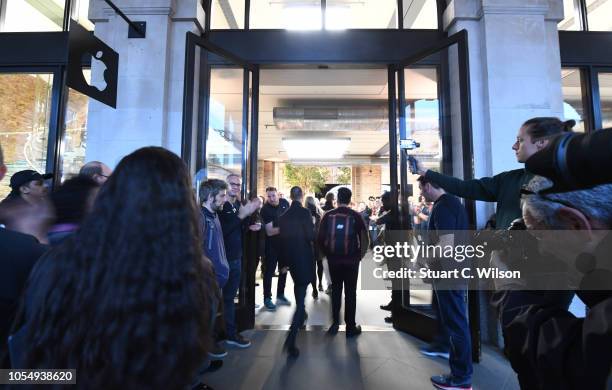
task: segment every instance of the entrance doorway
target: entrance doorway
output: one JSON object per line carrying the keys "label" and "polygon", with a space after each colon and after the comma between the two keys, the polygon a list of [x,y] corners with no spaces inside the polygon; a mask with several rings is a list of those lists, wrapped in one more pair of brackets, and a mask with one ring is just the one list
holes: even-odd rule
{"label": "entrance doorway", "polygon": [[[257,48],[238,46],[253,59],[233,55],[232,47],[220,47],[209,39],[188,35],[183,124],[183,156],[196,173],[196,181],[214,177],[223,178],[230,172],[240,174],[243,179],[242,196],[263,195],[266,186],[273,185],[286,194],[291,185],[290,171],[315,169],[323,186],[337,183],[340,171],[350,172],[356,206],[362,201],[388,190],[403,229],[411,229],[421,223],[414,218],[416,207],[427,207],[418,201],[416,178],[408,173],[407,162],[408,154],[416,154],[431,169],[467,178],[472,176],[471,128],[469,104],[469,78],[467,72],[467,32],[461,32],[447,38],[438,38],[428,47],[401,47],[411,55],[380,64],[380,49],[371,55],[378,63],[363,62],[365,49],[353,53],[354,43],[346,36],[327,45],[323,35],[319,41],[311,33],[308,38],[315,61],[295,64],[268,45],[261,47],[274,61],[263,61]],[[408,332],[426,340],[434,336],[436,329],[435,317],[431,307],[431,288],[404,282],[394,288],[393,328]],[[255,305],[263,294],[256,290],[256,249],[248,238],[244,254],[243,274],[237,308],[239,328],[246,329],[256,326]],[[473,334],[475,357],[479,355],[478,312],[478,294],[470,294],[470,320]],[[322,53],[331,53],[334,60],[320,61]],[[378,305],[388,303],[388,298],[376,298],[375,313]],[[466,206],[473,219],[473,205],[467,201]],[[372,324],[385,317],[378,311]],[[365,42],[360,42],[362,48],[371,47]],[[391,296],[383,287],[382,295]],[[365,273],[362,263],[362,286]],[[294,37],[283,35],[285,41]],[[316,193],[313,187],[305,191]],[[338,46],[335,52],[329,45]]]}
{"label": "entrance doorway", "polygon": [[[352,207],[363,215],[371,229],[371,238],[376,240],[385,226],[374,223],[381,210],[381,194],[391,191],[388,72],[386,67],[357,65],[322,64],[309,66],[261,67],[259,82],[258,172],[257,179],[258,194],[265,196],[264,188],[272,186],[287,198],[291,186],[300,185],[308,196],[318,197],[321,202],[328,191],[334,193],[339,186],[346,186],[353,191]],[[439,128],[439,107],[436,66],[405,70],[409,85],[406,96],[416,108],[409,121],[414,135],[422,145],[418,153],[429,163],[438,167],[441,154]],[[387,304],[391,297],[391,282],[374,285],[369,282],[374,265],[371,251],[362,261],[362,276],[358,284],[357,321],[366,329],[392,329],[392,324],[384,321],[391,313],[380,310],[378,306]],[[256,310],[255,325],[259,327],[287,327],[290,323],[294,307],[278,306],[275,312],[267,311],[263,304],[263,281],[258,270],[255,301],[260,307]],[[311,286],[307,293],[308,327],[327,327],[330,323],[330,296],[321,291],[315,300]],[[431,294],[416,290],[411,294],[414,301],[422,299],[421,305],[431,305]],[[411,211],[418,205],[418,196],[409,196]],[[322,272],[322,282],[324,291],[330,283],[327,278],[328,272]],[[285,290],[288,297],[292,296],[292,284],[289,276]],[[278,278],[273,278],[272,294],[275,295]],[[410,176],[410,185],[414,187],[415,177]],[[323,269],[328,265],[323,261]]]}

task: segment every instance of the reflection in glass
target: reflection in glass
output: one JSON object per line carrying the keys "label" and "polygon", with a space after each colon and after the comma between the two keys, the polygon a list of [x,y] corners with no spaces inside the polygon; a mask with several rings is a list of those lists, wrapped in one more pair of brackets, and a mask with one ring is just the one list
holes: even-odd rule
{"label": "reflection in glass", "polygon": [[244,0],[213,0],[211,7],[211,29],[243,29],[244,25],[245,13]]}
{"label": "reflection in glass", "polygon": [[602,124],[602,128],[608,128],[612,127],[612,73],[599,73],[598,76],[599,87],[600,101]]}
{"label": "reflection in glass", "polygon": [[612,0],[586,0],[587,11],[588,27],[590,31],[612,31]]}
{"label": "reflection in glass", "polygon": [[561,72],[563,99],[564,120],[572,119],[576,121],[576,126],[572,129],[575,131],[585,131],[584,110],[585,106],[582,99],[583,95],[581,79],[582,79],[582,74],[578,68],[563,68]]}
{"label": "reflection in glass", "polygon": [[242,176],[242,140],[243,80],[244,73],[242,68],[212,68],[211,73],[210,100],[208,118],[208,136],[206,146],[207,178],[218,178],[224,180],[229,173],[236,173]]}
{"label": "reflection in glass", "polygon": [[[85,163],[87,139],[87,125],[89,97],[73,89],[69,89],[65,120],[65,131],[62,146],[62,181],[73,175],[78,174],[79,170]],[[84,74],[87,81],[90,82],[91,70],[86,70]]]}
{"label": "reflection in glass", "polygon": [[321,4],[320,0],[277,0],[273,1],[267,0],[251,0],[250,7],[250,23],[249,27],[252,29],[283,29],[306,30],[317,30],[321,29]]}
{"label": "reflection in glass", "polygon": [[0,18],[0,31],[7,32],[53,31],[61,31],[63,26],[64,12],[64,0],[4,0],[0,3],[3,7],[0,10],[4,14]]}
{"label": "reflection in glass", "polygon": [[388,28],[392,29],[397,28],[397,0],[368,0],[364,1],[328,0],[326,4],[325,25],[326,29],[350,29],[379,28],[384,29]]}
{"label": "reflection in glass", "polygon": [[90,1],[94,0],[72,0],[72,5],[75,15],[72,17],[77,20],[79,24],[85,28],[90,31],[94,31],[94,24],[90,21],[88,16],[89,6]]}
{"label": "reflection in glass", "polygon": [[[437,68],[404,68],[406,108],[406,135],[420,143],[420,147],[411,151],[410,154],[414,155],[429,169],[441,171],[442,163],[442,149],[439,118],[438,81]],[[415,241],[427,231],[428,216],[432,206],[421,199],[417,180],[419,176],[408,173],[408,184],[413,188],[413,195],[408,199],[409,205],[409,212],[416,234]],[[433,297],[431,286],[418,280],[404,281],[406,285],[402,297],[402,304],[406,307],[423,311],[431,314],[431,306]]]}
{"label": "reflection in glass", "polygon": [[403,25],[404,29],[438,29],[437,10],[437,0],[403,0]]}
{"label": "reflection in glass", "polygon": [[575,31],[580,30],[580,26],[579,15],[576,11],[574,3],[574,0],[563,0],[564,19],[558,23],[558,30],[564,30]]}
{"label": "reflection in glass", "polygon": [[9,184],[10,176],[16,172],[27,169],[31,169],[43,173],[46,169],[50,109],[53,74],[0,74],[0,141],[4,155],[4,162],[8,169],[7,177],[0,182],[0,199],[4,199],[10,191]]}

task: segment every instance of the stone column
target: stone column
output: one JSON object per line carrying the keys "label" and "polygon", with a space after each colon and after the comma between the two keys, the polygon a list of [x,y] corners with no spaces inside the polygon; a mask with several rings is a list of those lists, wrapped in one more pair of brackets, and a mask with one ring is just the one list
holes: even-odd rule
{"label": "stone column", "polygon": [[[124,156],[141,147],[152,145],[165,147],[180,155],[182,126],[183,77],[185,56],[185,39],[188,31],[198,34],[204,23],[204,14],[200,0],[114,0],[115,4],[133,21],[146,21],[146,38],[128,38],[128,24],[120,17],[102,0],[91,0],[89,17],[95,24],[95,35],[119,53],[119,68],[117,106],[116,110],[90,99],[89,107],[87,145],[87,160],[100,160],[112,167]],[[99,66],[92,64],[92,81],[101,80]]]}

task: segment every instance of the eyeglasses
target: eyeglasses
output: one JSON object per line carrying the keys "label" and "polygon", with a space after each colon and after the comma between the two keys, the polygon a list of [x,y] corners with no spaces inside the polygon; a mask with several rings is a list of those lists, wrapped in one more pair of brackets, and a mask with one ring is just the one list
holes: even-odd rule
{"label": "eyeglasses", "polygon": [[240,183],[230,182],[229,181],[229,185],[234,186],[238,186],[242,185]]}

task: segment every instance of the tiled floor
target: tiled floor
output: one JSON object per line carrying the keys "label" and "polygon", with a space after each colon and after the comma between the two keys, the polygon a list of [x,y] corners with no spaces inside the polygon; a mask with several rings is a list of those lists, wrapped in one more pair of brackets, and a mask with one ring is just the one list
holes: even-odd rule
{"label": "tiled floor", "polygon": [[[321,292],[318,300],[312,299],[310,286],[307,292],[306,307],[309,317],[307,321],[308,331],[301,331],[297,341],[301,356],[296,360],[288,360],[281,350],[296,306],[279,306],[275,312],[268,312],[262,308],[256,311],[256,329],[243,333],[252,340],[252,347],[246,350],[230,349],[223,368],[216,372],[208,374],[205,381],[217,390],[258,390],[342,389],[353,390],[363,389],[382,390],[405,389],[431,389],[430,376],[448,372],[448,363],[441,359],[429,359],[418,353],[423,342],[409,335],[394,330],[383,318],[390,313],[379,310],[379,305],[389,302],[390,294],[383,285],[379,290],[364,289],[360,281],[357,296],[357,321],[366,330],[358,338],[347,340],[343,331],[335,337],[327,337],[324,331],[330,324],[330,297]],[[473,389],[511,390],[520,388],[509,364],[499,352],[484,345],[481,363],[474,365]],[[411,291],[411,301],[419,303],[431,303],[431,292],[426,290]],[[288,277],[285,295],[294,302],[292,281]],[[262,304],[262,281],[258,279],[257,303]],[[273,278],[272,290],[275,296],[277,278]],[[362,272],[368,272],[362,263]]]}
{"label": "tiled floor", "polygon": [[[441,359],[431,359],[421,356],[418,350],[423,343],[413,337],[397,331],[377,331],[365,332],[356,339],[346,339],[343,332],[334,337],[329,337],[322,331],[302,331],[298,337],[300,355],[296,360],[288,359],[282,352],[282,345],[287,331],[275,330],[257,330],[244,332],[252,341],[252,347],[244,350],[230,349],[223,368],[216,372],[208,374],[205,381],[216,389],[228,390],[285,389],[297,390],[304,389],[345,389],[349,390],[366,389],[378,390],[407,389],[432,389],[429,379],[431,375],[448,372],[447,362]],[[485,346],[481,363],[474,365],[473,389],[511,390],[519,388],[514,374],[506,360],[495,350]]]}

